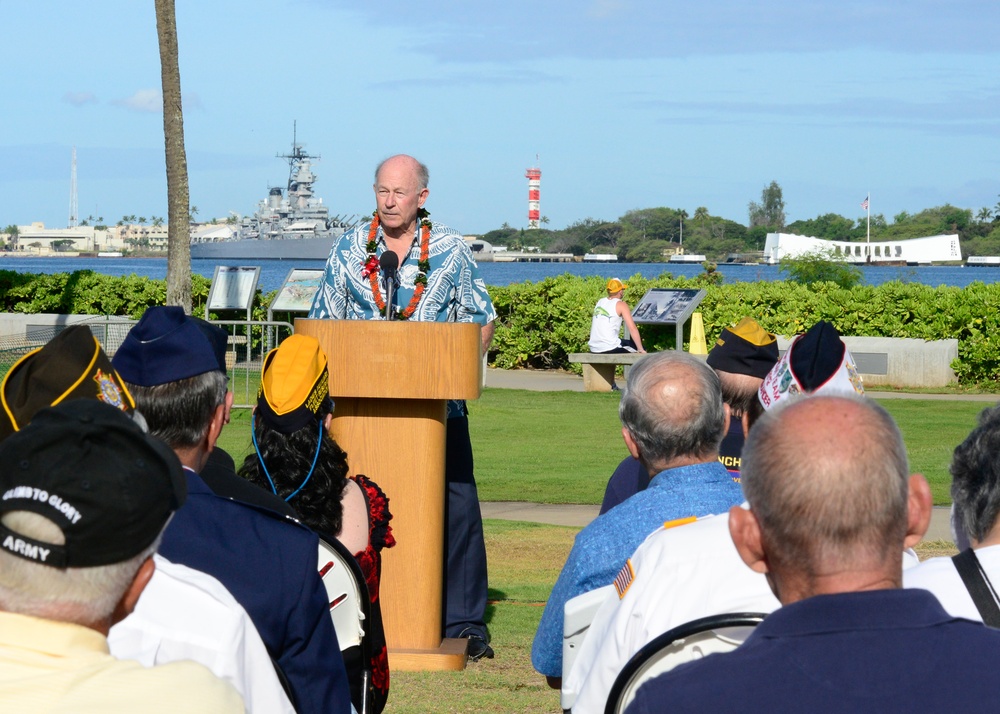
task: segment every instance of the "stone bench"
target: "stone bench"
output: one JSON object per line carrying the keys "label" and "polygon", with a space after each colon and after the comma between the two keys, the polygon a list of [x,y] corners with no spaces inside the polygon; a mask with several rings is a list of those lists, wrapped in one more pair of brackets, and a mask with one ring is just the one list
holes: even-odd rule
{"label": "stone bench", "polygon": [[645,354],[635,353],[618,353],[606,354],[584,353],[571,353],[568,360],[572,363],[581,364],[584,383],[584,391],[610,392],[615,382],[615,373],[617,365],[624,365],[627,374],[627,369],[645,356]]}

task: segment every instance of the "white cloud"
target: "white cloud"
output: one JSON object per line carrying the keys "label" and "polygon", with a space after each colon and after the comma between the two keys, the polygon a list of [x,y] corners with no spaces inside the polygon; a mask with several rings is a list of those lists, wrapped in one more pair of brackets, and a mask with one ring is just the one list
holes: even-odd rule
{"label": "white cloud", "polygon": [[[111,103],[125,107],[131,110],[143,113],[161,113],[163,105],[161,90],[145,89],[136,91],[132,96],[125,99],[115,100]],[[183,92],[182,97],[184,110],[195,109],[199,110],[204,108],[198,94]]]}
{"label": "white cloud", "polygon": [[627,3],[623,0],[592,0],[591,4],[587,12],[590,17],[601,19],[610,17],[617,14],[626,9]]}
{"label": "white cloud", "polygon": [[162,98],[160,90],[146,89],[136,91],[131,97],[120,100],[114,100],[114,104],[125,107],[134,111],[145,113],[158,113],[162,112]]}
{"label": "white cloud", "polygon": [[75,106],[83,106],[87,104],[93,104],[98,102],[96,95],[90,92],[82,92],[68,91],[63,96],[63,101]]}

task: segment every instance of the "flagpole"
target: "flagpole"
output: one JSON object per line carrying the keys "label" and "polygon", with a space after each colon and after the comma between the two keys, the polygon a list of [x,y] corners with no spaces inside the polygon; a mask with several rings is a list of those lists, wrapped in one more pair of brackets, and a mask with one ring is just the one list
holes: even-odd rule
{"label": "flagpole", "polygon": [[869,192],[866,199],[867,225],[867,235],[866,242],[870,244],[870,192]]}

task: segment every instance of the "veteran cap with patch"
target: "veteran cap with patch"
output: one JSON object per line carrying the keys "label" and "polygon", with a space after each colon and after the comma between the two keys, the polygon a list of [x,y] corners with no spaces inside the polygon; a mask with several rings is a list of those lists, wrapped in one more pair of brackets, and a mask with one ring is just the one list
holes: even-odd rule
{"label": "veteran cap with patch", "polygon": [[307,425],[312,419],[323,411],[332,411],[332,403],[329,397],[329,376],[326,356],[317,340],[310,336],[293,334],[267,355],[264,362],[258,399],[258,414],[267,425],[282,433],[291,433]]}
{"label": "veteran cap with patch", "polygon": [[186,485],[182,467],[174,452],[160,441],[145,434],[131,418],[119,410],[93,399],[78,399],[39,411],[26,427],[0,444],[0,507],[0,515],[14,511],[30,511],[53,521],[64,534],[65,544],[47,543],[25,535],[0,522],[0,548],[21,558],[57,568],[98,566],[118,563],[138,555],[155,541],[173,512],[185,501]]}
{"label": "veteran cap with patch", "polygon": [[765,409],[770,410],[781,400],[800,393],[823,394],[864,394],[863,384],[853,359],[835,328],[828,322],[820,321],[805,333],[795,338],[787,351],[765,378],[758,392],[758,398]]}
{"label": "veteran cap with patch", "polygon": [[213,371],[225,371],[224,354],[221,365],[216,343],[193,318],[186,315],[180,306],[156,306],[148,309],[140,320],[130,331],[114,355],[112,363],[124,380],[130,384],[149,387],[178,381]]}
{"label": "veteran cap with patch", "polygon": [[708,354],[706,363],[714,369],[735,374],[747,375],[763,379],[779,359],[776,337],[762,328],[756,321],[749,317],[744,317],[736,326],[724,329]]}
{"label": "veteran cap with patch", "polygon": [[89,328],[82,325],[73,325],[64,329],[44,346],[28,353],[12,366],[0,384],[0,441],[24,428],[40,409],[76,399],[97,399],[130,414],[134,411],[134,401],[125,384]]}

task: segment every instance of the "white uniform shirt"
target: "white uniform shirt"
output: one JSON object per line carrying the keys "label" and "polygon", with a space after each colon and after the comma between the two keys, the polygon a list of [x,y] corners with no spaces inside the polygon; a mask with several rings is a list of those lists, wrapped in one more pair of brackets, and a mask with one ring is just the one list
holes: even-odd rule
{"label": "white uniform shirt", "polygon": [[[908,588],[919,588],[927,590],[936,596],[945,610],[952,616],[982,622],[982,618],[950,557],[939,557],[930,559],[911,569],[904,571],[904,586]],[[994,588],[1000,587],[1000,544],[975,550],[976,555]]]}
{"label": "white uniform shirt", "polygon": [[[617,675],[628,661],[641,647],[668,630],[696,619],[723,613],[750,612],[770,613],[780,606],[764,575],[751,570],[740,557],[730,537],[727,513],[705,517],[683,525],[663,527],[649,535],[629,560],[633,574],[621,600],[614,590],[598,612],[582,644],[564,688],[579,693],[572,708],[573,714],[602,714]],[[902,555],[904,570],[917,562],[915,552],[908,550]],[[624,572],[616,582],[625,583],[629,578]]]}
{"label": "white uniform shirt", "polygon": [[247,712],[296,714],[279,681],[269,654],[247,613],[215,577],[154,555],[156,571],[144,590],[133,613],[112,628],[108,638],[111,654],[118,658],[137,660],[147,667],[182,660],[192,660],[206,666],[217,676],[233,685],[243,697]]}
{"label": "white uniform shirt", "polygon": [[598,612],[585,639],[565,685],[579,693],[573,708],[574,714],[602,713],[615,678],[634,653],[652,639],[674,627],[704,616],[732,612],[770,612],[780,606],[763,575],[754,572],[743,563],[729,535],[728,514],[720,514],[678,526],[661,528],[648,536],[629,561],[635,575],[620,601],[614,590]]}

